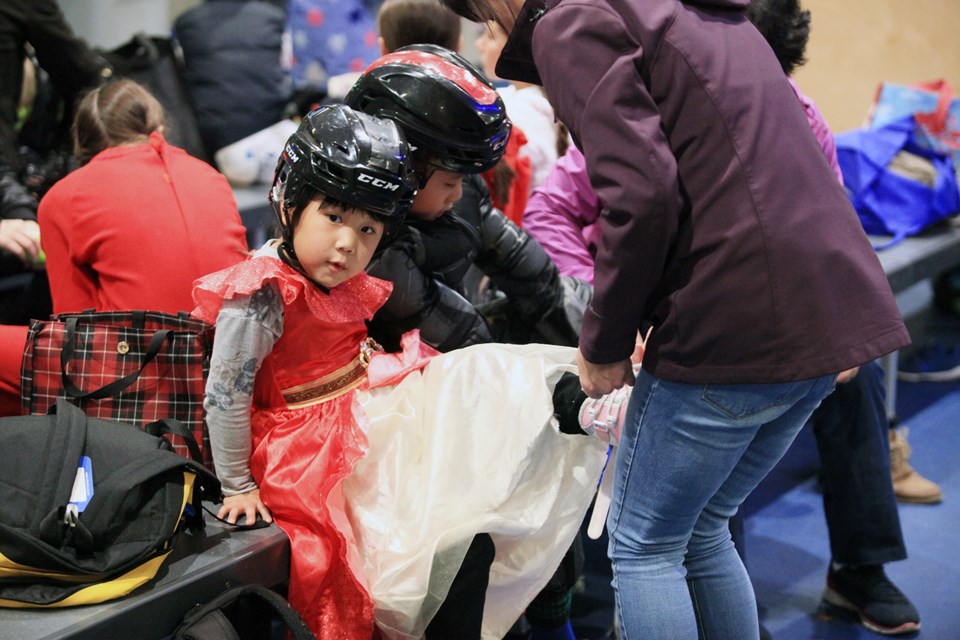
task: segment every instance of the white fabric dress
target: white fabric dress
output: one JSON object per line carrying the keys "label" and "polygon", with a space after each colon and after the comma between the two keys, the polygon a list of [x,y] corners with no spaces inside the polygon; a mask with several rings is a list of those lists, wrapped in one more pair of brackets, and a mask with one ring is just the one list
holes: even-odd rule
{"label": "white fabric dress", "polygon": [[475,533],[489,532],[497,548],[485,605],[483,638],[501,639],[552,575],[573,540],[594,493],[605,461],[606,446],[595,438],[559,433],[553,413],[552,391],[563,372],[574,371],[575,349],[542,345],[499,345],[485,344],[434,357],[422,371],[410,373],[397,384],[357,392],[354,415],[368,428],[369,451],[345,480],[343,490],[380,629],[390,638],[418,638],[442,601]]}

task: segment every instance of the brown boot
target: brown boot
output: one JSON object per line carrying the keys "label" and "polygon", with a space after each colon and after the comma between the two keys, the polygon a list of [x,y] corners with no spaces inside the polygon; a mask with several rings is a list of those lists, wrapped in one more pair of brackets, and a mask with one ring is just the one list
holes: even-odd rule
{"label": "brown boot", "polygon": [[907,439],[908,430],[904,427],[896,430],[890,428],[890,448],[891,470],[894,492],[897,500],[907,503],[934,504],[942,501],[942,493],[940,487],[935,483],[923,477],[914,470],[909,463],[911,449]]}

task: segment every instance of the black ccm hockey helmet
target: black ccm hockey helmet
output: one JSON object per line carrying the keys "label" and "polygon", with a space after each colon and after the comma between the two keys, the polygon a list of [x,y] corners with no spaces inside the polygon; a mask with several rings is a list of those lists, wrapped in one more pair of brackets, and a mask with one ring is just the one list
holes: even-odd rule
{"label": "black ccm hockey helmet", "polygon": [[401,48],[374,61],[358,79],[345,99],[346,104],[359,111],[392,120],[399,124],[414,151],[421,187],[428,177],[423,162],[450,172],[471,174],[480,173],[494,167],[503,155],[511,130],[504,103],[496,90],[477,68],[456,53],[435,45],[418,44]]}
{"label": "black ccm hockey helmet", "polygon": [[389,227],[395,227],[403,218],[414,201],[416,190],[409,148],[396,123],[357,112],[343,105],[330,105],[307,114],[294,134],[289,138],[279,159],[270,195],[270,201],[281,227],[284,241],[292,246],[293,212],[305,205],[308,197],[320,192],[348,206],[366,210],[381,217]]}
{"label": "black ccm hockey helmet", "polygon": [[391,121],[374,117],[338,104],[323,107],[306,115],[297,130],[287,141],[278,161],[269,199],[280,226],[282,241],[278,250],[281,259],[309,279],[296,257],[293,246],[293,231],[296,224],[295,213],[301,210],[311,199],[322,193],[347,206],[365,210],[379,217],[385,224],[385,235],[390,236],[395,232],[416,197],[416,183],[409,146],[397,125]]}

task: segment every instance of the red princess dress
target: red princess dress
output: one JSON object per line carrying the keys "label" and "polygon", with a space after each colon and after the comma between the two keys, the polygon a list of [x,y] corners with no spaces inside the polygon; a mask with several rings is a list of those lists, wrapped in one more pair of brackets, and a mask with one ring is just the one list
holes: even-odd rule
{"label": "red princess dress", "polygon": [[605,459],[605,445],[595,438],[559,433],[553,413],[552,390],[562,373],[575,370],[575,349],[542,345],[479,345],[441,355],[420,342],[416,331],[404,336],[402,353],[371,352],[364,323],[388,298],[392,285],[363,273],[326,294],[276,258],[259,256],[197,281],[195,315],[213,323],[224,299],[253,294],[272,281],[279,288],[283,306],[283,332],[256,374],[251,429],[253,449],[249,465],[262,499],[291,540],[290,600],[321,640],[370,640],[374,624],[386,638],[420,638],[444,598],[475,533],[490,533],[496,548],[484,613],[483,638],[502,638],[535,595],[545,586],[574,538],[595,490]]}

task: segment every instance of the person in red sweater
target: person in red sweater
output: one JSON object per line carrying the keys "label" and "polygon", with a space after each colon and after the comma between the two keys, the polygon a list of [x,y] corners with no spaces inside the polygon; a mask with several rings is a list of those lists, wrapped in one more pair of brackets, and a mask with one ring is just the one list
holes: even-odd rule
{"label": "person in red sweater", "polygon": [[[73,129],[74,152],[82,166],[55,184],[39,203],[38,219],[55,313],[93,309],[98,311],[143,309],[173,313],[192,310],[191,288],[195,279],[242,261],[248,254],[245,231],[228,181],[208,164],[167,143],[163,136],[163,108],[143,86],[126,79],[103,85],[85,96],[77,108]],[[0,416],[19,412],[19,368],[27,327],[1,327],[0,340]]]}
{"label": "person in red sweater", "polygon": [[38,215],[55,313],[93,308],[99,310],[147,309],[174,313],[192,308],[191,290],[194,279],[238,262],[247,255],[245,232],[228,181],[209,165],[168,144],[163,137],[163,114],[161,105],[146,89],[130,80],[121,80],[91,92],[80,103],[74,125],[74,153],[83,166],[54,185],[40,203]]}

